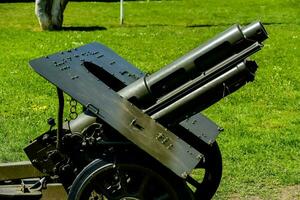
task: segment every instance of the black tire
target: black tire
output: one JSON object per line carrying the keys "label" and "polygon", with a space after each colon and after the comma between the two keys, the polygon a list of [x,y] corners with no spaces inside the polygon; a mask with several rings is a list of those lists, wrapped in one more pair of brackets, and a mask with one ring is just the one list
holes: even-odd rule
{"label": "black tire", "polygon": [[211,146],[207,145],[206,145],[201,148],[201,152],[202,154],[203,152],[204,156],[203,162],[200,162],[196,168],[197,169],[204,169],[205,171],[204,176],[202,180],[198,181],[198,184],[194,182],[195,183],[189,182],[197,189],[194,193],[195,199],[198,200],[207,200],[212,199],[218,188],[222,177],[222,158],[220,150],[218,145],[216,141]]}
{"label": "black tire", "polygon": [[113,164],[105,162],[105,161],[98,159],[96,159],[85,167],[79,174],[75,179],[70,189],[68,196],[68,200],[81,200],[84,195],[84,191],[87,185],[91,180],[93,177],[94,176],[98,175],[97,174],[110,169],[113,168]]}
{"label": "black tire", "polygon": [[68,200],[86,200],[90,199],[92,193],[98,195],[99,199],[105,196],[108,200],[114,200],[126,198],[134,199],[151,200],[159,199],[163,196],[168,200],[192,200],[193,196],[190,190],[182,179],[168,172],[165,173],[163,168],[159,173],[157,170],[149,169],[143,165],[132,163],[117,163],[116,165],[97,159],[84,168],[76,178],[73,183],[70,190]]}

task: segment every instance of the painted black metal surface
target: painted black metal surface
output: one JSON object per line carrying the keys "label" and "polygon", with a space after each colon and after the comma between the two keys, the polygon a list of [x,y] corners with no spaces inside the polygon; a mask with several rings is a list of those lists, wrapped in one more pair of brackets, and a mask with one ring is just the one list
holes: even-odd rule
{"label": "painted black metal surface", "polygon": [[[62,71],[68,70],[71,66],[71,65],[80,63],[83,66],[87,68],[93,68],[93,64],[98,67],[102,68],[109,74],[115,77],[120,80],[126,85],[127,85],[135,81],[139,78],[144,75],[140,70],[136,68],[118,55],[110,49],[98,43],[94,42],[74,49],[49,56],[51,59],[52,64]],[[68,74],[74,79],[76,79],[76,74]]]}
{"label": "painted black metal surface", "polygon": [[162,163],[178,175],[184,177],[191,172],[201,159],[203,155],[172,133],[145,114],[110,88],[92,72],[95,68],[85,65],[96,65],[105,68],[109,73],[122,81],[125,86],[141,75],[141,72],[134,68],[120,57],[107,48],[99,44],[93,43],[79,48],[37,59],[31,61],[30,64],[36,72],[71,96],[123,135]]}
{"label": "painted black metal surface", "polygon": [[183,121],[179,124],[181,126],[187,130],[191,133],[193,133],[195,136],[203,141],[208,144],[212,144],[216,139],[218,135],[222,129],[213,122],[203,115],[199,114],[197,114]]}
{"label": "painted black metal surface", "polygon": [[[105,72],[110,74],[113,77],[108,77],[110,78],[115,77],[123,83],[123,87],[127,86],[139,79],[146,75],[145,74],[122,58],[110,49],[98,43],[92,43],[83,46],[72,51],[63,52],[59,54],[52,55],[53,59],[58,59],[58,61],[53,61],[53,64],[58,67],[63,71],[68,69],[72,62],[75,63],[81,63],[81,65],[88,68],[93,69],[92,67],[98,68],[102,68]],[[193,116],[187,119],[182,121],[179,125],[188,130],[192,134],[203,140],[204,142],[209,143],[209,141],[215,141],[217,136],[220,132],[217,125],[202,114],[197,113]],[[68,62],[65,67],[64,62]],[[121,88],[113,88],[117,90]],[[110,82],[110,85],[115,84]],[[109,74],[103,74],[107,76]],[[98,77],[102,78],[103,81],[103,77]],[[61,63],[60,58],[62,61]],[[188,123],[193,122],[195,123]]]}

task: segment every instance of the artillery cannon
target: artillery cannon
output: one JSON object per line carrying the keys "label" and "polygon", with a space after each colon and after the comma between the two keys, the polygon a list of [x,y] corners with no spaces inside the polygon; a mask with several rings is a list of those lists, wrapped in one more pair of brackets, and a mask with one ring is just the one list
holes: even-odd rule
{"label": "artillery cannon", "polygon": [[[44,186],[59,183],[67,191],[69,200],[101,199],[211,199],[219,185],[222,173],[222,161],[216,138],[222,129],[199,112],[239,89],[247,83],[254,80],[255,73],[258,66],[247,58],[262,48],[262,43],[267,37],[267,32],[259,21],[244,27],[235,25],[209,41],[151,75],[145,74],[103,45],[96,43],[88,44],[75,49],[61,52],[30,61],[31,67],[39,74],[56,86],[59,102],[57,128],[53,118],[48,121],[50,129],[34,140],[24,149],[33,166],[41,173],[33,175],[32,168],[30,173],[21,177],[10,177],[5,180],[38,177],[36,183],[30,186],[22,185],[28,192],[8,194],[7,186],[12,182],[3,182],[4,186],[0,187],[0,197],[20,199],[48,199],[40,193]],[[64,104],[64,92],[70,96],[70,120],[63,122]],[[191,173],[203,169],[204,174],[201,180],[193,178]],[[78,101],[84,110],[78,115],[75,109]],[[1,167],[8,172],[9,167]],[[0,177],[0,182],[5,179]]]}

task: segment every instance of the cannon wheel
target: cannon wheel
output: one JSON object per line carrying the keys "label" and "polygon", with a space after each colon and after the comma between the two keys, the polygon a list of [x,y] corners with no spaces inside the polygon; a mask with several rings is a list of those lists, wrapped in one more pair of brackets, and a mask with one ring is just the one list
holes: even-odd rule
{"label": "cannon wheel", "polygon": [[187,182],[195,188],[194,195],[196,200],[208,200],[212,198],[215,193],[216,192],[221,180],[222,174],[222,158],[220,150],[216,141],[211,146],[205,145],[201,145],[200,149],[199,147],[200,152],[204,154],[204,157],[202,161],[197,165],[195,171],[192,173],[195,174],[199,170],[204,170],[204,174],[202,180],[201,179],[200,181],[198,177],[193,178],[190,176],[187,177]]}
{"label": "cannon wheel", "polygon": [[96,199],[123,200],[152,200],[156,199],[173,200],[190,200],[194,199],[191,191],[182,179],[168,172],[157,172],[142,165],[131,163],[126,163],[112,164],[99,159],[97,159],[84,168],[76,178],[71,187],[68,200],[92,200]]}

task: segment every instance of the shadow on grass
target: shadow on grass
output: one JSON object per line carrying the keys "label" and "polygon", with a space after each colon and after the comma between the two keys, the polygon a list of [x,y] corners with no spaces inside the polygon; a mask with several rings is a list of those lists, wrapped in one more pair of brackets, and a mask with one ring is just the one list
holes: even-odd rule
{"label": "shadow on grass", "polygon": [[[126,24],[114,26],[111,26],[111,28],[121,28],[119,27],[134,28],[144,27],[159,26],[163,27],[166,26],[177,26],[191,28],[204,28],[211,27],[226,26],[230,26],[234,24],[228,23],[220,23],[218,24],[200,24],[182,25],[162,24]],[[85,32],[94,31],[103,31],[108,29],[106,27],[98,26],[71,26],[69,27],[64,27],[60,30],[67,31],[87,31]],[[261,22],[265,25],[281,25],[285,23],[277,22]],[[250,24],[252,22],[249,22],[245,23],[241,23],[242,27],[243,26]]]}
{"label": "shadow on grass", "polygon": [[70,27],[63,27],[62,30],[65,31],[88,31],[86,32],[91,31],[100,31],[107,30],[107,28],[106,27],[96,26],[74,26]]}
{"label": "shadow on grass", "polygon": [[[217,24],[196,24],[188,25],[185,27],[191,28],[195,28],[210,27],[225,26],[230,26],[234,24],[226,23],[219,23]],[[278,22],[262,22],[263,25],[282,25],[286,23]],[[243,26],[250,24],[251,23],[253,23],[251,21],[249,22],[239,24]]]}

